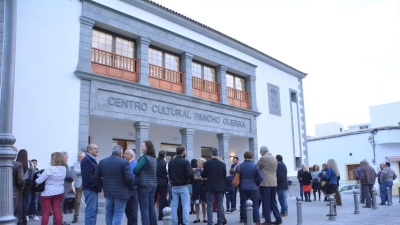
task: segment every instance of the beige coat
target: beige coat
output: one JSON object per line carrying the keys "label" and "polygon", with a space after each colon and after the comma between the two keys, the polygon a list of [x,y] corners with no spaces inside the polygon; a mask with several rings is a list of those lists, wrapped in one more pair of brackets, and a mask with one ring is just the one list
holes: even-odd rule
{"label": "beige coat", "polygon": [[272,154],[268,152],[265,155],[261,157],[257,163],[257,164],[260,169],[261,174],[263,178],[263,180],[260,185],[261,186],[272,187],[276,187],[277,185],[277,179],[276,174],[277,166],[277,162],[275,158]]}

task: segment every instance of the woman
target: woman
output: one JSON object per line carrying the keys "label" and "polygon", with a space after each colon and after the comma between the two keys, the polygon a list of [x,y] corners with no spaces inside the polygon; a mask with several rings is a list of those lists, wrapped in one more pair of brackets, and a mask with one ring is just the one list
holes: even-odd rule
{"label": "woman", "polygon": [[301,182],[302,180],[302,187],[304,192],[305,202],[312,202],[310,198],[311,188],[312,177],[310,173],[309,174],[309,170],[308,166],[304,165],[302,169],[303,170],[302,177]]}
{"label": "woman", "polygon": [[[339,174],[339,173],[336,162],[332,159],[329,159],[327,163],[327,167],[326,172],[324,176],[324,178],[326,178],[328,183],[326,191],[326,193],[329,197],[330,195],[334,197],[337,189],[337,177]],[[334,215],[337,216],[336,205],[334,205]],[[327,214],[327,216],[332,216],[329,214]]]}
{"label": "woman", "polygon": [[319,202],[320,200],[321,202],[321,194],[320,179],[319,175],[320,173],[318,164],[313,166],[313,171],[311,172],[312,180],[312,187],[313,191],[314,201],[316,201],[316,192],[318,191]]}
{"label": "woman", "polygon": [[194,185],[193,183],[193,198],[195,206],[196,220],[192,223],[199,223],[200,221],[199,215],[200,213],[200,203],[202,207],[203,221],[203,222],[207,222],[206,212],[206,178],[204,178],[200,177],[201,171],[203,170],[204,164],[207,161],[203,158],[199,158],[197,161],[197,167],[198,167],[194,175],[195,180],[196,180]]}
{"label": "woman", "polygon": [[46,182],[44,191],[40,194],[40,202],[42,210],[42,216],[41,225],[47,225],[49,221],[49,217],[52,209],[54,218],[55,225],[62,225],[61,203],[63,199],[64,193],[64,182],[66,175],[66,170],[65,163],[63,155],[59,152],[54,152],[51,156],[51,161],[50,165],[42,174],[38,174],[39,177],[36,179],[36,183],[39,184]]}
{"label": "woman", "polygon": [[133,172],[137,177],[138,193],[139,199],[139,203],[141,214],[141,220],[142,224],[149,224],[155,225],[158,223],[157,218],[154,199],[155,193],[157,186],[156,169],[156,165],[157,165],[154,146],[151,141],[147,140],[142,143],[141,147],[142,155],[139,159],[135,168]]}
{"label": "woman", "polygon": [[[246,202],[249,198],[253,203],[258,203],[258,187],[263,179],[260,172],[259,167],[252,161],[253,157],[253,153],[250,151],[246,151],[244,154],[244,162],[240,164],[236,172],[236,173],[240,174],[240,182],[239,186],[240,194],[241,208],[241,212],[246,212]],[[260,223],[259,209],[258,204],[253,204],[253,221],[255,221],[257,225],[261,224]],[[242,219],[246,225],[247,223],[247,213],[243,213]]]}
{"label": "woman", "polygon": [[28,159],[28,154],[26,150],[25,149],[21,149],[18,153],[16,160],[16,161],[21,163],[22,165],[24,176],[24,180],[25,182],[23,191],[19,195],[17,207],[16,211],[18,220],[17,225],[22,224],[26,225],[29,220],[29,216],[27,216],[26,209],[26,200],[29,193],[30,188],[33,176],[33,168],[32,164]]}
{"label": "woman", "polygon": [[323,163],[322,165],[322,169],[320,174],[319,175],[320,179],[321,177],[321,183],[320,181],[321,186],[321,190],[324,195],[324,201],[328,201],[327,194],[326,195],[326,190],[328,186],[327,184],[327,180],[324,176],[326,172],[327,167],[326,163]]}
{"label": "woman", "polygon": [[[195,214],[196,212],[194,208],[195,202],[194,197],[199,195],[199,192],[197,193],[193,192],[198,190],[199,191],[200,183],[201,183],[200,179],[200,175],[198,170],[197,161],[196,159],[192,159],[191,161],[191,165],[194,175],[194,181],[192,182],[188,185],[189,189],[189,192],[191,197],[191,201],[190,205],[191,209],[189,213],[190,214]],[[198,188],[194,186],[196,186],[197,184]]]}

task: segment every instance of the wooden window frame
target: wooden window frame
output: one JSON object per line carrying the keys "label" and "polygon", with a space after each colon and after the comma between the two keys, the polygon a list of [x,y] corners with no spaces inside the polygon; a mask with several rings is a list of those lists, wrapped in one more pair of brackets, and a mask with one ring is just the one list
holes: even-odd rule
{"label": "wooden window frame", "polygon": [[[178,68],[177,72],[182,72],[181,69],[181,64],[180,59],[181,61],[180,55],[178,55],[178,54],[161,48],[150,45],[149,48],[149,49],[153,49],[159,51],[163,52],[162,53],[162,66],[160,67],[167,69],[165,66],[165,55],[166,53],[174,56],[178,57],[179,61],[178,59]],[[169,69],[167,70],[171,70],[173,69]],[[155,66],[157,66],[156,64]]]}
{"label": "wooden window frame", "polygon": [[214,69],[214,80],[210,81],[216,83],[217,83],[217,78],[216,69],[215,67],[208,64],[203,63],[199,61],[193,60],[192,63],[195,63],[200,65],[201,67],[201,79],[206,80],[204,77],[205,75],[204,71],[204,67],[208,67]]}
{"label": "wooden window frame", "polygon": [[[137,50],[136,46],[137,48],[136,40],[119,34],[114,32],[109,31],[101,28],[95,27],[94,26],[92,30],[94,30],[108,34],[112,36],[112,40],[111,53],[116,54],[116,39],[117,37],[123,39],[130,41],[132,41],[134,44],[132,60],[136,58]],[[93,36],[92,38],[92,43],[93,41]],[[125,56],[123,57],[127,57],[127,58],[129,57]]]}
{"label": "wooden window frame", "polygon": [[[243,86],[244,90],[240,90],[240,91],[247,92],[246,87],[246,79],[244,77],[237,75],[227,72],[226,75],[226,76],[231,75],[229,76],[233,76],[233,86],[235,87],[230,87],[238,90],[240,89],[237,89],[236,84],[236,79],[235,79],[236,77],[244,80],[244,84]],[[228,85],[225,86],[229,87]]]}

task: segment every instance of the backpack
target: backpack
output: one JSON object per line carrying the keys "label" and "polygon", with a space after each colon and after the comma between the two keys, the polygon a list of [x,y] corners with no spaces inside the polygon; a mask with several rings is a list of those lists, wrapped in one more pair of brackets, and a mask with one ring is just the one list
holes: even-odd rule
{"label": "backpack", "polygon": [[28,161],[30,167],[28,169],[26,173],[27,173],[27,176],[25,180],[25,187],[30,187],[32,184],[34,173],[33,167],[31,161]]}
{"label": "backpack", "polygon": [[41,170],[37,172],[33,175],[33,181],[30,187],[30,189],[33,193],[37,193],[37,192],[39,193],[44,191],[45,187],[45,180],[44,182],[40,184],[36,184],[36,179],[38,178],[38,174],[42,174],[44,171],[44,169]]}

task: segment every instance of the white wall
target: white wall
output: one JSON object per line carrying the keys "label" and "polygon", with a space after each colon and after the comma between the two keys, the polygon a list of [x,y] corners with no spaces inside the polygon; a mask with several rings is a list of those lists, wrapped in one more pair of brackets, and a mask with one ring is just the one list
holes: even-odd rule
{"label": "white wall", "polygon": [[66,151],[72,156],[68,164],[72,165],[77,151],[80,81],[74,73],[77,67],[80,23],[79,18],[82,6],[81,1],[17,1],[17,41],[16,51],[13,130],[13,134],[16,138],[15,147],[28,149],[29,159],[37,158],[39,169],[49,166],[51,153],[57,151]]}
{"label": "white wall", "polygon": [[395,103],[390,103],[381,105],[373,106],[369,107],[371,122],[371,127],[395,126],[398,126],[400,121],[400,102],[393,102]]}
{"label": "white wall", "polygon": [[329,123],[319,124],[315,125],[316,135],[317,136],[324,136],[336,134],[340,133],[344,131],[343,126],[344,125],[336,122],[333,122]]}

